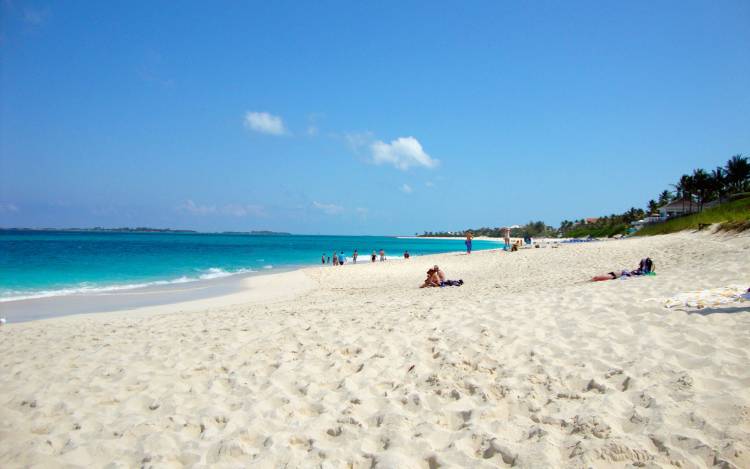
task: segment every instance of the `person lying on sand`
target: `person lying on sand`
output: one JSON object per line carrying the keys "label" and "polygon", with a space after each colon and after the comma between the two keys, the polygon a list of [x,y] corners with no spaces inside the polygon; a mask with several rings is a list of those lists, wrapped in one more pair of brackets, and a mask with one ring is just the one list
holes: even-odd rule
{"label": "person lying on sand", "polygon": [[625,270],[618,272],[610,272],[606,274],[594,276],[591,280],[592,282],[612,280],[617,278],[652,274],[654,272],[655,268],[653,261],[649,258],[644,258],[639,263],[639,267],[631,271]]}

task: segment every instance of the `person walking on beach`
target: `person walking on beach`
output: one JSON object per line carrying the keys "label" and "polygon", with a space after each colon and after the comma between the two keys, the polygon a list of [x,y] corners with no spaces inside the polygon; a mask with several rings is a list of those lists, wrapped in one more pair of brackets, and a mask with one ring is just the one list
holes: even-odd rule
{"label": "person walking on beach", "polygon": [[376,252],[377,251],[373,250],[371,256],[371,261],[372,263],[376,262]]}
{"label": "person walking on beach", "polygon": [[345,259],[343,251],[341,251],[339,255],[339,265],[343,266],[345,262]]}
{"label": "person walking on beach", "polygon": [[465,243],[467,251],[467,254],[471,254],[472,248],[472,243],[473,235],[471,231],[469,229],[466,234],[466,238]]}
{"label": "person walking on beach", "polygon": [[501,229],[502,235],[503,233],[505,247],[503,249],[507,251],[510,247],[510,230],[508,227],[504,227]]}
{"label": "person walking on beach", "polygon": [[356,248],[353,253],[353,263],[355,264],[357,263],[358,251]]}
{"label": "person walking on beach", "polygon": [[381,249],[379,255],[380,253],[380,261],[382,262],[386,260],[385,253],[383,249]]}

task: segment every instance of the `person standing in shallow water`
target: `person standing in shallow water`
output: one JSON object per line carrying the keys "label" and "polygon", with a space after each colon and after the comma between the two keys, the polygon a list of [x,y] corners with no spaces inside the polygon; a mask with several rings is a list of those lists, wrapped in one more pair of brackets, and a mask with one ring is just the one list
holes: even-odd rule
{"label": "person standing in shallow water", "polygon": [[353,263],[355,264],[357,263],[358,251],[356,248],[353,253],[352,260],[353,258]]}
{"label": "person standing in shallow water", "polygon": [[322,254],[321,260],[322,264],[326,264],[326,258],[325,254]]}
{"label": "person standing in shallow water", "polygon": [[336,251],[334,251],[332,256],[333,258],[333,265],[335,266],[339,265],[339,260]]}
{"label": "person standing in shallow water", "polygon": [[376,251],[373,250],[371,256],[371,262],[376,262]]}
{"label": "person standing in shallow water", "polygon": [[467,254],[471,254],[472,248],[472,243],[473,235],[471,231],[467,231],[465,243],[467,251]]}
{"label": "person standing in shallow water", "polygon": [[382,262],[386,260],[385,253],[383,249],[381,249],[379,255],[380,253],[380,261]]}

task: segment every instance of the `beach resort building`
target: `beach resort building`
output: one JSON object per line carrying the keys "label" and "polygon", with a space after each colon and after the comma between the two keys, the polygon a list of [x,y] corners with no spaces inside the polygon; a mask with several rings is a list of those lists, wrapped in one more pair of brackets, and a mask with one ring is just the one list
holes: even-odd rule
{"label": "beach resort building", "polygon": [[682,200],[677,200],[670,203],[659,208],[659,212],[660,218],[664,219],[691,213],[695,213],[699,211],[699,204],[689,199]]}

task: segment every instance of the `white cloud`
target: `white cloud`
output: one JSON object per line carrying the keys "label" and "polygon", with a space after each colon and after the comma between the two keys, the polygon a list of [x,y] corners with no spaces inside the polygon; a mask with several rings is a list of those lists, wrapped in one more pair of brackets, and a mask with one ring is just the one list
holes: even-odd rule
{"label": "white cloud", "polygon": [[216,206],[212,205],[201,205],[197,204],[192,200],[187,200],[186,202],[178,207],[178,210],[185,211],[193,214],[200,215],[205,215],[212,214],[217,212]]}
{"label": "white cloud", "polygon": [[401,186],[400,190],[405,193],[408,194],[412,193],[413,192],[413,188],[412,187],[405,183]]}
{"label": "white cloud", "polygon": [[178,210],[201,216],[218,214],[223,215],[239,217],[252,216],[261,217],[266,215],[263,207],[259,205],[247,204],[227,204],[222,206],[197,204],[192,200],[187,200],[185,203],[177,207]]}
{"label": "white cloud", "polygon": [[313,200],[313,207],[320,210],[329,215],[335,215],[341,213],[344,209],[343,207],[338,205],[321,203]]}
{"label": "white cloud", "polygon": [[19,212],[19,207],[12,203],[6,203],[0,202],[0,213],[10,213]]}
{"label": "white cloud", "polygon": [[266,216],[265,210],[262,206],[250,204],[243,205],[239,204],[229,204],[222,207],[221,211],[223,214],[230,215],[238,217],[253,216],[260,217]]}
{"label": "white cloud", "polygon": [[425,182],[425,186],[430,188],[435,187],[435,186],[434,182],[430,181],[426,181],[428,182]]}
{"label": "white cloud", "polygon": [[254,131],[274,135],[283,135],[287,132],[281,117],[272,115],[266,112],[247,112],[245,115],[245,126]]}
{"label": "white cloud", "polygon": [[372,153],[372,159],[375,164],[390,164],[401,170],[406,170],[412,167],[419,166],[429,168],[433,168],[437,166],[438,160],[431,158],[423,149],[419,141],[413,137],[401,137],[388,143],[377,141],[370,145]]}
{"label": "white cloud", "polygon": [[310,124],[312,125],[309,125],[306,131],[307,135],[310,136],[315,136],[318,134],[319,130],[317,126]]}

